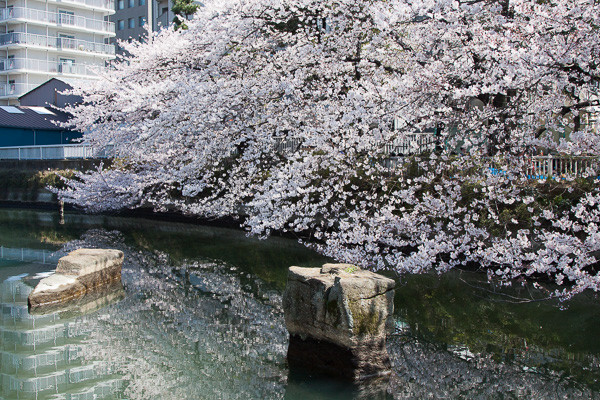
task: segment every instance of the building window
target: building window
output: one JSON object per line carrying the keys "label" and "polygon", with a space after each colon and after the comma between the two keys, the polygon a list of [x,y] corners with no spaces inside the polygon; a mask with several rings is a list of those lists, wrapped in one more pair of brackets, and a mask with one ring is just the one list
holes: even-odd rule
{"label": "building window", "polygon": [[70,34],[66,34],[60,33],[58,35],[58,39],[57,43],[59,48],[75,50],[85,50],[85,47],[83,43],[79,43],[75,40],[75,36]]}
{"label": "building window", "polygon": [[70,11],[63,10],[59,10],[58,19],[58,24],[65,25],[74,25],[75,23],[75,19],[74,12]]}
{"label": "building window", "polygon": [[145,6],[146,4],[146,0],[139,0],[139,6]]}
{"label": "building window", "polygon": [[125,8],[125,0],[118,0],[117,3],[117,10],[121,10]]}
{"label": "building window", "polygon": [[135,7],[135,0],[128,0],[128,7],[130,8]]}
{"label": "building window", "polygon": [[124,21],[125,20],[118,20],[117,29],[119,30],[123,30],[125,28]]}
{"label": "building window", "polygon": [[144,16],[140,16],[139,19],[139,26],[142,27],[145,25],[146,25],[147,21],[146,17]]}
{"label": "building window", "polygon": [[75,68],[74,63],[75,65],[75,60],[73,59],[59,58],[58,72],[65,73],[75,73]]}
{"label": "building window", "polygon": [[135,22],[134,18],[129,18],[128,21],[128,28],[132,29],[135,28]]}

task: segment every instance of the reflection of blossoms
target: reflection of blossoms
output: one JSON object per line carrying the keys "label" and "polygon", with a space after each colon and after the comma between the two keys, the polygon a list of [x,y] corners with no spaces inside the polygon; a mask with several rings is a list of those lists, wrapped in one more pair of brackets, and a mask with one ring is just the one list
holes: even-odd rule
{"label": "reflection of blossoms", "polygon": [[103,229],[91,229],[84,232],[79,240],[73,240],[66,243],[60,249],[55,252],[56,256],[60,257],[80,248],[120,248],[124,247],[124,239],[122,233],[118,231],[107,231]]}
{"label": "reflection of blossoms", "polygon": [[389,390],[394,394],[394,398],[485,398],[492,399],[509,397],[518,398],[560,399],[565,398],[580,398],[595,399],[600,398],[599,394],[572,381],[558,372],[521,366],[517,363],[503,363],[492,360],[490,356],[469,354],[467,350],[458,348],[447,351],[435,345],[422,342],[408,336],[394,336],[388,347],[395,369]]}
{"label": "reflection of blossoms", "polygon": [[236,268],[210,260],[182,262],[174,265],[166,254],[139,251],[124,244],[123,235],[116,231],[90,230],[80,240],[68,243],[64,248],[81,247],[107,247],[120,249],[126,253],[122,276],[127,298],[99,313],[96,321],[90,320],[95,326],[85,353],[87,358],[111,360],[126,383],[124,393],[128,398],[137,399],[157,398],[172,399],[196,398],[200,394],[205,398],[257,398],[276,398],[284,389],[286,369],[284,360],[287,342],[281,309],[272,305],[281,303],[280,295],[263,290],[260,281],[239,274]]}

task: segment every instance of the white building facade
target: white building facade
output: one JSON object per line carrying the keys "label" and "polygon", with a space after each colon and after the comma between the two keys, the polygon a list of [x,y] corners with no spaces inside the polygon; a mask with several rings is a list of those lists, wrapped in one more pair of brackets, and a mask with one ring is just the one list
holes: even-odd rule
{"label": "white building facade", "polygon": [[[171,24],[175,15],[172,11],[172,0],[115,0],[115,9],[116,13],[109,18],[115,23],[116,31],[116,39],[125,41],[134,39],[138,40],[143,37],[147,36],[147,30],[155,32]],[[123,51],[117,45],[117,52]],[[113,39],[112,43],[116,42]]]}
{"label": "white building facade", "polygon": [[115,13],[115,0],[0,0],[0,59],[0,105],[18,105],[18,98],[22,95],[52,78],[57,77],[72,79],[96,79],[98,70],[105,67],[106,62],[115,58],[115,46],[109,43],[111,38],[115,36],[115,24],[109,21],[109,16]]}

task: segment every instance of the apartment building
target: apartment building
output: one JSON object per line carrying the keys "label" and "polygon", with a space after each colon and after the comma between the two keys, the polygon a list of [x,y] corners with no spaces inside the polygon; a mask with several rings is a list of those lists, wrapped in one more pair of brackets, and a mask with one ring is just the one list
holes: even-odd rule
{"label": "apartment building", "polygon": [[109,43],[110,39],[115,36],[115,24],[109,21],[109,16],[115,13],[114,0],[0,0],[0,105],[17,105],[19,97],[52,78],[57,77],[73,79],[95,79],[99,70],[105,67],[106,62],[115,58],[115,46]]}
{"label": "apartment building", "polygon": [[138,39],[146,35],[147,29],[153,31],[157,31],[162,27],[169,26],[175,16],[172,11],[172,2],[169,0],[116,0],[115,7],[116,5],[115,14],[110,17],[116,27],[116,39],[123,40]]}

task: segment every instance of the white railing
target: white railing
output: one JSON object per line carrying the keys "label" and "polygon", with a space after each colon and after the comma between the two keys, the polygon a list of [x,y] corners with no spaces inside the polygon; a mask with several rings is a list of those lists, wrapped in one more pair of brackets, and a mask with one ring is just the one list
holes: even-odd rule
{"label": "white railing", "polygon": [[[533,180],[540,180],[553,179],[557,180],[564,179],[571,177],[596,178],[600,179],[600,158],[596,157],[569,157],[558,155],[549,155],[547,156],[534,156],[526,158],[525,174],[528,179]],[[385,168],[391,172],[403,169],[411,159],[405,156],[391,156],[384,159],[382,163]],[[507,175],[506,170],[486,166],[485,171],[493,175]],[[421,169],[419,165],[413,165],[417,172]]]}
{"label": "white railing", "polygon": [[115,49],[114,45],[86,41],[77,39],[33,34],[27,33],[14,32],[6,34],[0,35],[0,46],[15,44],[24,44],[42,47],[73,50],[85,52],[91,52],[110,55],[115,55]]}
{"label": "white railing", "polygon": [[98,66],[64,62],[60,62],[21,58],[12,58],[10,59],[0,59],[0,72],[4,71],[21,70],[38,71],[53,74],[80,75],[91,77],[98,76],[98,72],[104,71],[105,67]]}
{"label": "white railing", "polygon": [[114,0],[49,0],[51,1],[61,3],[69,3],[76,4],[98,9],[103,9],[108,10],[114,12],[115,10],[115,5]]}
{"label": "white railing", "polygon": [[48,160],[71,159],[106,158],[112,157],[112,149],[108,148],[98,154],[94,154],[91,147],[86,144],[64,144],[62,145],[21,146],[9,147],[0,147],[0,159],[11,160]]}
{"label": "white railing", "polygon": [[11,248],[0,246],[0,259],[16,261],[31,262],[43,264],[55,264],[58,260],[59,257],[53,251],[23,248]]}
{"label": "white railing", "polygon": [[0,83],[0,97],[17,97],[30,91],[39,86],[34,84],[16,83]]}
{"label": "white railing", "polygon": [[393,157],[398,156],[403,156],[423,153],[423,152],[435,150],[435,137],[433,133],[426,132],[428,133],[417,133],[407,134],[403,137],[395,140],[391,143],[384,146],[384,153]]}
{"label": "white railing", "polygon": [[92,19],[64,13],[57,13],[19,7],[12,7],[10,8],[0,9],[0,21],[4,21],[14,19],[22,19],[31,21],[44,22],[50,24],[55,24],[61,26],[70,26],[90,30],[109,33],[115,33],[115,24],[111,22],[97,19]]}
{"label": "white railing", "polygon": [[302,144],[302,140],[294,138],[290,139],[284,138],[276,138],[275,151],[281,153],[288,153],[296,151]]}
{"label": "white railing", "polygon": [[[391,143],[385,144],[383,150],[385,155],[392,157],[399,157],[423,153],[427,151],[431,151],[435,150],[435,137],[433,133],[415,133],[411,134],[408,134],[401,138],[395,140]],[[302,146],[302,141],[299,139],[276,138],[275,151],[280,152],[289,152],[294,151]]]}
{"label": "white railing", "polygon": [[532,179],[560,178],[570,176],[582,177],[583,176],[597,176],[600,172],[600,163],[598,157],[568,157],[557,155],[548,155],[546,156],[534,156],[529,159],[526,174]]}

